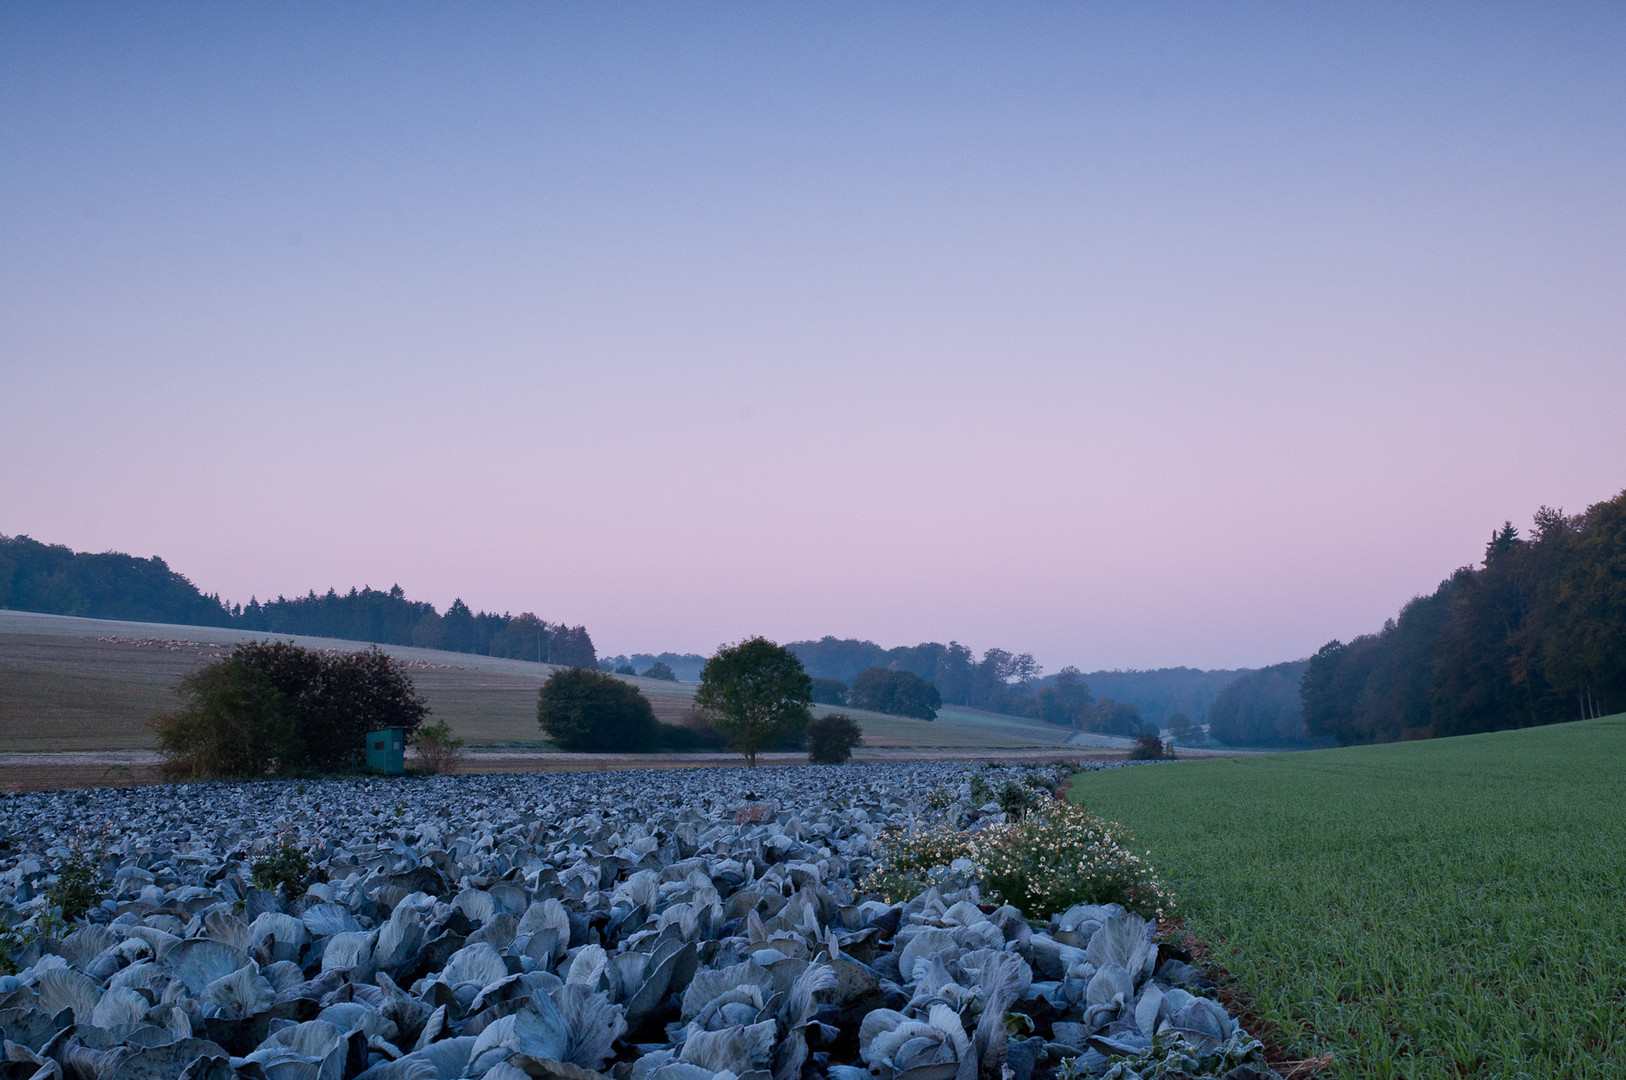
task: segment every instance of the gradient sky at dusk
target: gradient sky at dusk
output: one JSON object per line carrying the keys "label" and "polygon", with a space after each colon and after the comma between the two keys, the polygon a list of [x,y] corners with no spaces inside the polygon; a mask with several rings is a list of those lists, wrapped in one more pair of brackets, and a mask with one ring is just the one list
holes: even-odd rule
{"label": "gradient sky at dusk", "polygon": [[1626,488],[1626,10],[1621,5],[326,5],[0,4],[0,533],[163,558],[227,599],[399,582],[412,596],[587,624],[601,651],[709,651],[744,635],[868,637],[886,645],[945,639],[1031,651],[1048,667],[1270,664],[1367,630],[1481,552],[1493,527],[1552,503],[1573,512]]}

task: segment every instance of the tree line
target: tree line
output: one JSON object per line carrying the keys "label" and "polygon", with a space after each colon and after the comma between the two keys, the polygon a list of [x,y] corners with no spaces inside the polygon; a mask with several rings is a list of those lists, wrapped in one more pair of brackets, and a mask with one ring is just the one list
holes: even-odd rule
{"label": "tree line", "polygon": [[593,642],[585,627],[548,622],[529,612],[514,615],[472,610],[459,598],[441,615],[431,603],[408,600],[398,584],[386,592],[366,588],[341,594],[335,590],[291,599],[281,597],[263,604],[253,598],[248,606],[232,608],[233,625],[248,630],[412,646],[570,666],[595,667],[597,662]]}
{"label": "tree line", "polygon": [[1326,644],[1310,659],[1300,685],[1304,723],[1310,737],[1332,737],[1343,745],[1466,734],[1587,718],[1626,710],[1626,491],[1573,517],[1544,506],[1535,516],[1532,534],[1525,538],[1509,521],[1489,538],[1482,566],[1459,568],[1430,595],[1414,598],[1377,633]]}
{"label": "tree line", "polygon": [[1015,654],[999,648],[988,649],[979,660],[971,649],[952,640],[947,646],[936,642],[885,649],[872,642],[826,636],[817,641],[792,642],[786,646],[815,678],[838,680],[850,686],[859,675],[873,668],[907,672],[934,686],[943,704],[962,705],[997,712],[1011,712],[1015,709],[1036,708],[1032,702],[1042,670],[1030,653]]}
{"label": "tree line", "polygon": [[529,612],[516,615],[473,611],[459,598],[442,614],[430,603],[410,600],[398,584],[386,592],[369,588],[260,601],[253,597],[248,605],[228,604],[216,594],[206,594],[159,558],[141,559],[120,553],[78,553],[63,545],[45,545],[26,536],[0,537],[0,608],[95,618],[219,627],[372,643],[407,645],[573,666],[596,666],[596,651],[585,627],[548,622]]}
{"label": "tree line", "polygon": [[1218,692],[1245,673],[1247,669],[1206,671],[1186,668],[1092,672],[1087,675],[1071,665],[1047,677],[1032,655],[992,647],[979,656],[956,641],[885,648],[871,641],[826,636],[818,640],[788,643],[815,681],[816,699],[840,705],[857,677],[873,667],[908,672],[935,686],[944,704],[1041,719],[1054,723],[1133,736],[1182,712],[1200,724]]}
{"label": "tree line", "polygon": [[[686,682],[698,682],[703,668],[708,658],[697,654],[665,651],[658,654],[638,653],[599,657],[598,664],[599,671],[622,674],[632,673],[642,675],[650,671],[670,672],[672,680]],[[665,678],[664,672],[650,677]]]}

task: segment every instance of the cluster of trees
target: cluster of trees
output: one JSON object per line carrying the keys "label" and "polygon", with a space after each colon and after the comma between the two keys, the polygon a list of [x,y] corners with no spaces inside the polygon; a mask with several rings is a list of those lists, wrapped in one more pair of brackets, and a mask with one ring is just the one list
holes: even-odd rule
{"label": "cluster of trees", "polygon": [[1459,569],[1430,595],[1415,598],[1378,633],[1326,644],[1309,662],[1300,686],[1304,724],[1311,737],[1329,736],[1344,744],[1464,734],[1586,718],[1626,709],[1626,491],[1573,517],[1545,507],[1536,514],[1534,532],[1526,539],[1509,522],[1491,536],[1482,567]]}
{"label": "cluster of trees", "polygon": [[279,641],[240,644],[228,655],[180,679],[177,688],[181,707],[155,716],[152,726],[170,772],[185,777],[250,776],[297,771],[334,771],[356,768],[363,755],[366,732],[394,727],[403,728],[410,739],[430,712],[401,664],[376,648],[352,652],[318,651]]}
{"label": "cluster of trees", "polygon": [[1104,696],[1085,708],[1076,725],[1085,730],[1105,734],[1132,737],[1138,737],[1145,734],[1158,735],[1159,726],[1143,718],[1137,705],[1130,702],[1119,702]]}
{"label": "cluster of trees", "polygon": [[408,600],[398,584],[386,592],[366,588],[341,594],[334,590],[292,599],[281,597],[263,604],[253,598],[247,606],[231,608],[232,624],[250,630],[414,646],[571,666],[595,667],[597,657],[586,627],[550,623],[529,612],[513,615],[472,610],[459,598],[441,615],[431,603]]}
{"label": "cluster of trees", "polygon": [[89,617],[216,626],[231,625],[229,612],[218,596],[202,594],[187,578],[169,568],[161,558],[141,559],[118,553],[77,553],[62,545],[45,545],[26,536],[7,537],[0,534],[0,608]]}
{"label": "cluster of trees", "polygon": [[[876,667],[911,673],[936,687],[943,703],[1045,720],[1060,725],[1130,734],[1127,711],[1117,706],[1134,706],[1134,724],[1157,726],[1178,712],[1202,722],[1215,695],[1245,671],[1175,668],[1144,671],[1098,671],[1086,675],[1071,665],[1047,677],[1032,655],[991,648],[978,658],[971,649],[952,641],[946,645],[934,642],[886,649],[870,641],[827,636],[815,641],[801,641],[788,644],[818,683],[815,700],[841,705],[847,688],[860,673]],[[1102,695],[1108,706],[1104,711],[1092,708],[1091,690]]]}
{"label": "cluster of trees", "polygon": [[786,646],[813,676],[850,684],[862,673],[875,667],[910,673],[937,688],[941,702],[1018,715],[1035,715],[1021,710],[1033,708],[1032,699],[1042,670],[1030,653],[1014,654],[998,648],[988,649],[979,660],[969,648],[951,640],[948,645],[932,642],[886,650],[872,642],[826,636],[817,641],[793,642]]}
{"label": "cluster of trees", "polygon": [[862,735],[847,716],[812,717],[812,681],[792,652],[758,636],[720,649],[703,667],[695,700],[698,725],[684,726],[659,723],[647,698],[635,687],[607,673],[581,668],[555,672],[540,689],[537,718],[544,733],[561,748],[573,751],[627,751],[692,748],[694,731],[714,731],[726,745],[743,755],[750,766],[763,750],[808,744],[814,762],[844,762]]}
{"label": "cluster of trees", "polygon": [[835,705],[843,705],[847,703],[848,693],[848,686],[843,680],[830,678],[812,677],[812,700],[816,703]]}
{"label": "cluster of trees", "polygon": [[[1034,715],[1046,722],[1061,726],[1094,729],[1103,715],[1094,698],[1086,681],[1077,668],[1069,666],[1044,681],[1034,694]],[[1105,715],[1111,715],[1112,702],[1108,699]]]}
{"label": "cluster of trees", "polygon": [[1199,726],[1207,722],[1209,706],[1224,688],[1247,673],[1248,669],[1222,669],[1208,670],[1176,667],[1162,669],[1093,671],[1086,676],[1092,689],[1099,695],[1135,705],[1144,721],[1161,726],[1172,726],[1173,716],[1182,713]]}
{"label": "cluster of trees", "polygon": [[1243,675],[1220,692],[1208,709],[1209,733],[1214,739],[1232,746],[1279,747],[1299,747],[1311,745],[1312,741],[1305,728],[1300,693],[1300,682],[1309,661],[1299,660],[1272,665]]}
{"label": "cluster of trees", "polygon": [[630,662],[608,664],[600,660],[599,670],[610,672],[617,675],[639,676],[664,681],[677,681],[677,675],[670,666],[658,659],[641,672]]}
{"label": "cluster of trees", "polygon": [[854,677],[846,702],[854,707],[883,713],[932,721],[936,719],[936,710],[942,706],[941,696],[935,686],[909,671],[872,667]]}
{"label": "cluster of trees", "polygon": [[599,670],[619,674],[639,674],[647,677],[666,678],[666,675],[649,675],[650,670],[662,670],[669,671],[673,680],[693,683],[698,681],[707,658],[698,654],[663,652],[659,654],[634,653],[599,658],[597,662]]}
{"label": "cluster of trees", "polygon": [[597,657],[587,628],[546,622],[530,612],[516,616],[473,611],[459,598],[441,615],[431,603],[409,600],[398,584],[386,592],[369,588],[260,601],[253,597],[248,605],[228,605],[215,594],[206,594],[159,558],[141,559],[118,553],[77,553],[62,545],[45,545],[25,536],[0,538],[0,607],[84,617],[228,627],[252,631],[424,647],[573,666],[595,666]]}

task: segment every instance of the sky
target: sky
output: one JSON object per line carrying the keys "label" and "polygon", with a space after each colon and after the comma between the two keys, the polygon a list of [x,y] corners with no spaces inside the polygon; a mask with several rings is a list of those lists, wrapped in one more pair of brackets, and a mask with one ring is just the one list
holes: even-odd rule
{"label": "sky", "polygon": [[1618,5],[1368,4],[9,4],[0,5],[0,533],[163,559],[227,600],[400,583],[412,597],[587,625],[601,653],[696,651],[758,633],[783,641],[835,633],[891,645],[933,640],[1032,652],[1049,669],[1261,666],[1375,629],[1404,602],[1480,556],[1493,528],[1550,504],[1574,512],[1626,489],[1626,7]]}

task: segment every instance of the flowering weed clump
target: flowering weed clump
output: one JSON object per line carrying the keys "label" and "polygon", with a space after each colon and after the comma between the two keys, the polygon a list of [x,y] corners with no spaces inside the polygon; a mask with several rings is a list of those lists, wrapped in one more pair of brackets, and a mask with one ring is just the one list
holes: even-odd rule
{"label": "flowering weed clump", "polygon": [[968,858],[970,853],[969,834],[962,833],[946,820],[914,822],[905,830],[888,830],[882,834],[883,846],[879,861],[871,874],[862,884],[863,891],[880,894],[887,904],[903,902],[926,890],[958,859]]}
{"label": "flowering weed clump", "polygon": [[946,821],[926,824],[888,838],[879,865],[864,886],[891,903],[905,901],[936,882],[956,860],[967,859],[985,890],[998,900],[1013,905],[1030,918],[1044,918],[1078,904],[1117,903],[1145,917],[1160,919],[1171,913],[1175,898],[1158,880],[1150,864],[1129,849],[1130,836],[1121,826],[1094,816],[1084,808],[1059,800],[1045,800],[1020,819],[964,833]]}
{"label": "flowering weed clump", "polygon": [[1129,848],[1130,836],[1121,825],[1094,816],[1082,807],[1060,800],[1047,800],[1019,822],[996,825],[967,835],[974,842],[972,860],[980,868],[984,885],[999,897],[1034,918],[1064,911],[1076,904],[1117,903],[1147,918],[1162,919],[1172,912],[1174,899],[1157,878],[1151,866]]}

